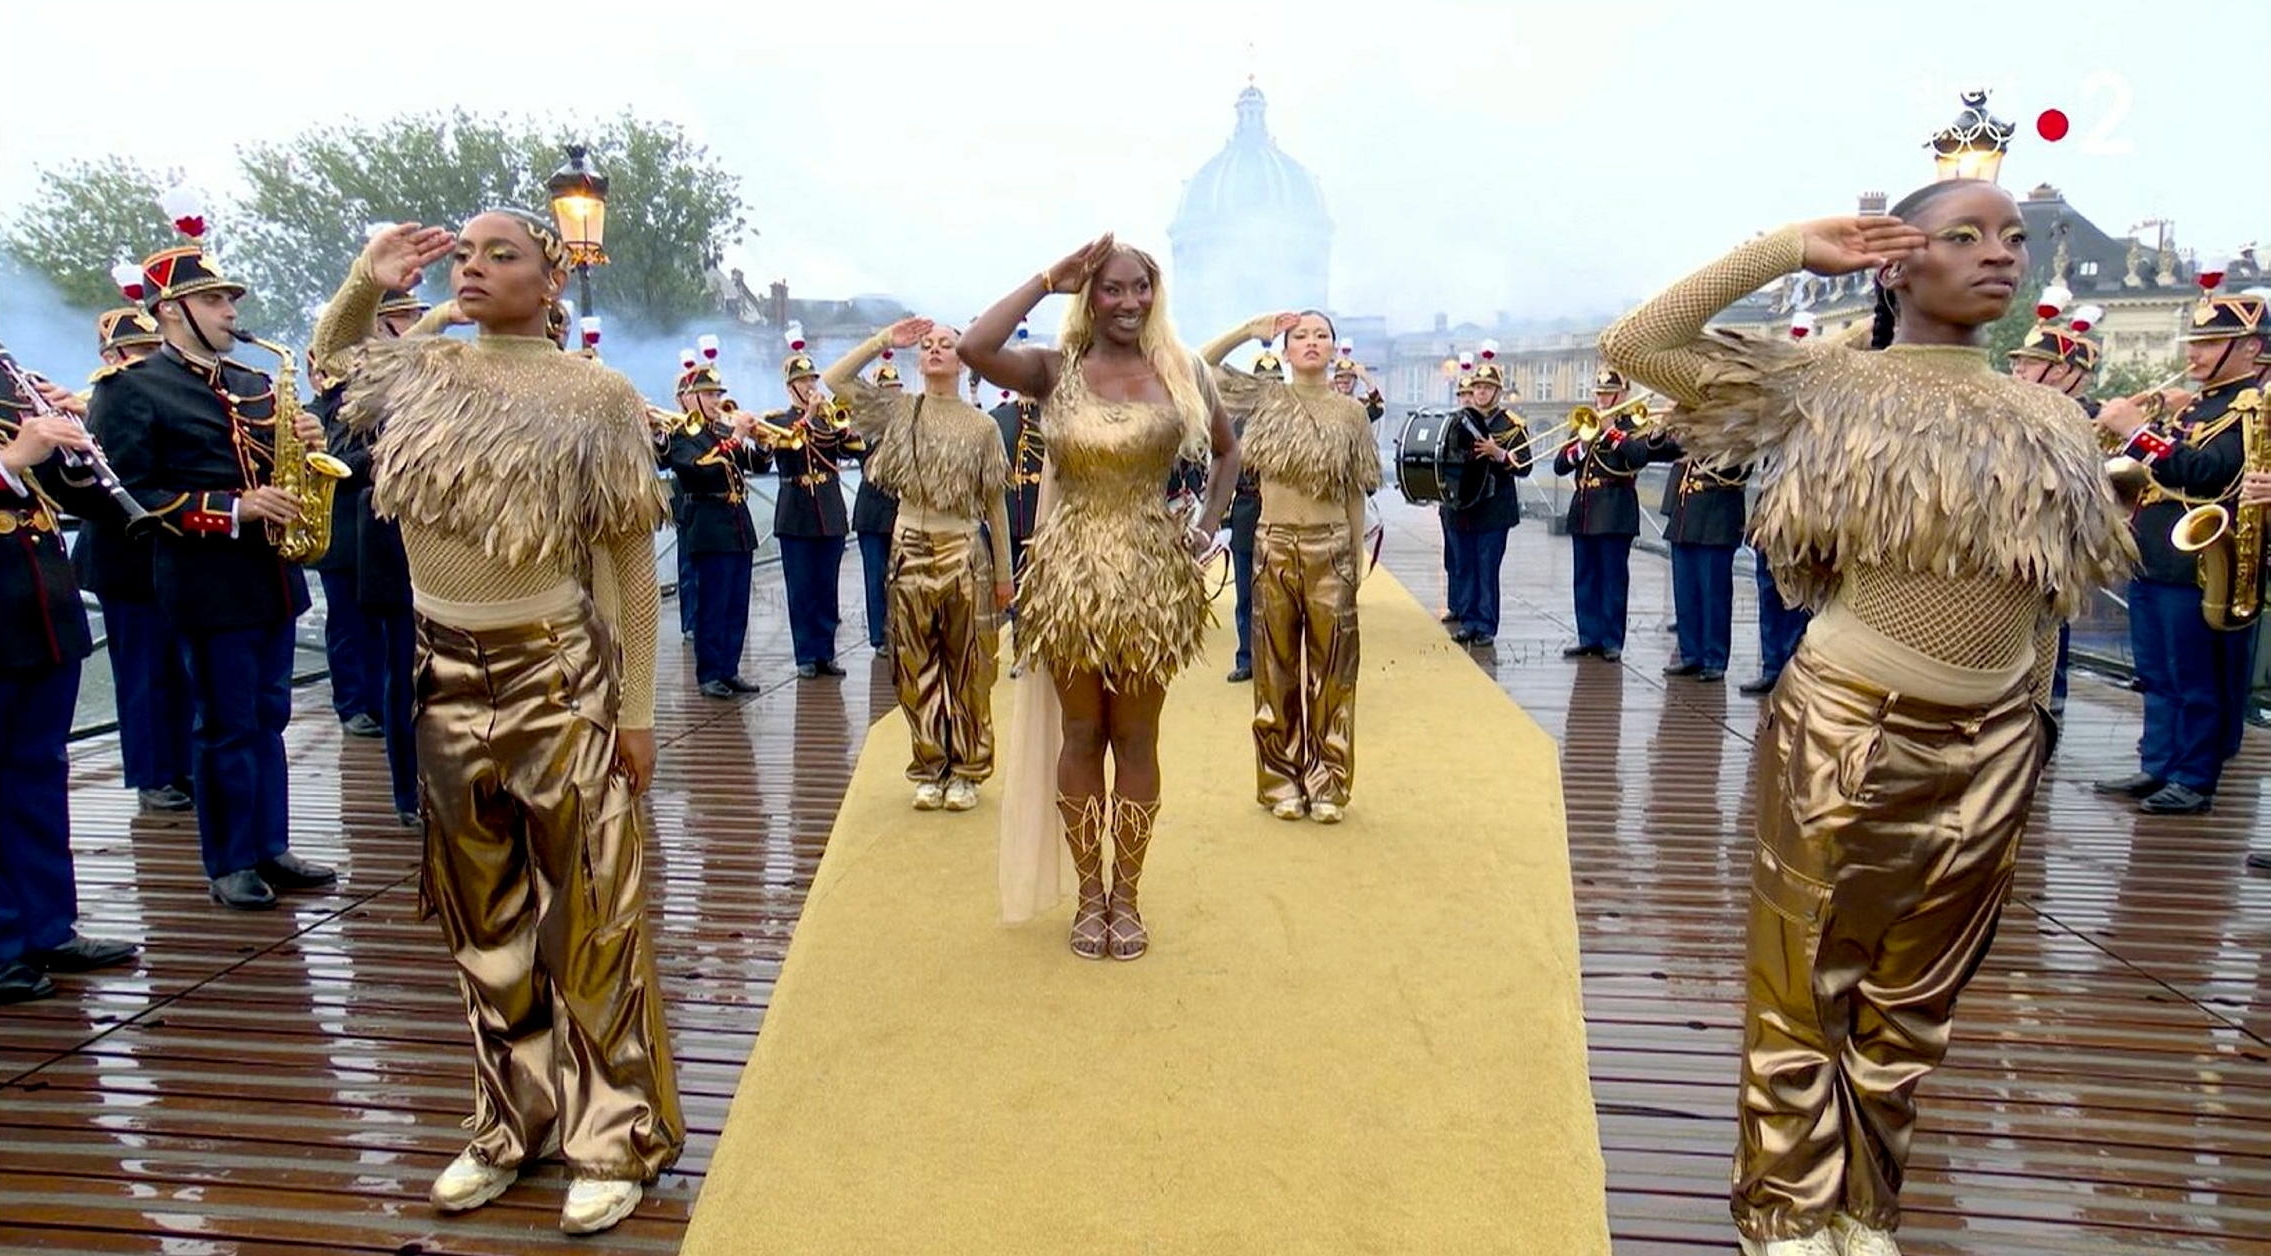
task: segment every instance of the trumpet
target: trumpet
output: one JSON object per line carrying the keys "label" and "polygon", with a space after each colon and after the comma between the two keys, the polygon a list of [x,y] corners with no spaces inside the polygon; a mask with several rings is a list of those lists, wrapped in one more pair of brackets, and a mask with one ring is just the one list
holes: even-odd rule
{"label": "trumpet", "polygon": [[[2128,441],[2104,427],[2098,427],[2095,434],[2102,452],[2108,455],[2104,464],[2104,470],[2122,505],[2133,508],[2141,501],[2151,485],[2151,472],[2144,464],[2122,452]],[[2157,422],[2165,417],[2167,409],[2166,390],[2187,377],[2188,371],[2180,370],[2167,379],[2126,399],[2144,411],[2148,423]]]}

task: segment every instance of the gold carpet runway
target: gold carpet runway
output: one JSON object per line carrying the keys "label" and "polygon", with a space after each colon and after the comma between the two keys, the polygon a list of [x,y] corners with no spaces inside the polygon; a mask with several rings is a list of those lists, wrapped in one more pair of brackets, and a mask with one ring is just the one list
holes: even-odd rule
{"label": "gold carpet runway", "polygon": [[[692,1255],[949,1253],[1607,1253],[1603,1173],[1587,1073],[1577,946],[1556,746],[1383,570],[1360,593],[1364,637],[1354,806],[1340,827],[1277,821],[1255,803],[1249,688],[1220,679],[1232,652],[1226,600],[1206,660],[1173,686],[1161,748],[1167,795],[1142,892],[1152,951],[1134,964],[1078,960],[1065,949],[1071,903],[1017,928],[998,923],[996,781],[970,814],[911,811],[905,722],[894,713],[867,740],[682,1249]],[[1006,676],[994,710],[1014,710]]]}

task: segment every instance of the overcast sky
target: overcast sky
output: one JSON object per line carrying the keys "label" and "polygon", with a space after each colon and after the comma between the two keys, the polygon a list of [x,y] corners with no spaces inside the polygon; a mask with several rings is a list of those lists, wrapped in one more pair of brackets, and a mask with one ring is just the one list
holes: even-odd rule
{"label": "overcast sky", "polygon": [[[1182,183],[1229,138],[1233,100],[1253,72],[1277,143],[1319,177],[1336,227],[1332,304],[1346,313],[1385,313],[1398,330],[1430,320],[1611,312],[1754,232],[1796,218],[1849,211],[1861,189],[1900,193],[1932,176],[1924,138],[1955,115],[1960,87],[1991,86],[1995,113],[2022,124],[2002,181],[2017,192],[2046,180],[2114,235],[2149,217],[2175,218],[2180,244],[2223,251],[2271,233],[2270,5],[2258,0],[2012,6],[1977,3],[1531,4],[1403,0],[1009,3],[633,4],[373,5],[364,0],[19,0],[8,7],[8,116],[0,135],[0,214],[23,202],[44,164],[111,150],[225,188],[235,146],[337,118],[446,107],[601,116],[625,107],[678,120],[742,176],[757,236],[729,255],[755,285],[782,276],[804,297],[887,291],[938,317],[960,320],[1081,241],[1108,228],[1163,255]],[[2035,137],[2034,118],[2053,106],[2071,115],[2074,133],[2054,145]]]}

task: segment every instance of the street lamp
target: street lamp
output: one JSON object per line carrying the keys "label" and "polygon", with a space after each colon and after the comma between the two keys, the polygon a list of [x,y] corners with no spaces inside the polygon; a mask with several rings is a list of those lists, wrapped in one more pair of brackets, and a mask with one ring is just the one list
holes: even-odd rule
{"label": "street lamp", "polygon": [[1988,93],[1983,89],[1963,93],[1961,97],[1963,108],[1956,120],[1933,135],[1926,145],[1934,150],[1938,181],[1975,178],[1994,182],[2016,126],[1989,114],[1987,106]]}
{"label": "street lamp", "polygon": [[568,161],[547,180],[546,187],[556,221],[566,248],[569,261],[578,272],[580,305],[587,313],[593,309],[589,288],[589,268],[594,265],[605,265],[608,259],[603,249],[609,180],[588,164],[588,149],[579,143],[565,146]]}

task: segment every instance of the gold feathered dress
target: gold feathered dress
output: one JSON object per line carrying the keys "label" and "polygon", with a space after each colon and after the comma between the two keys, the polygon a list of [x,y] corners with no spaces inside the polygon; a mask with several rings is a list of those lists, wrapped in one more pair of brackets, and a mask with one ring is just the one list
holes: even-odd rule
{"label": "gold feathered dress", "polygon": [[1602,335],[1602,359],[1680,403],[1673,434],[1694,455],[1762,466],[1753,537],[1785,595],[1818,611],[1765,716],[1758,762],[1758,831],[1749,908],[1748,998],[1731,1209],[1741,1231],[1757,1241],[1806,1236],[1848,1218],[1875,1229],[1896,1229],[1918,1084],[1946,1053],[1954,1002],[1987,950],[2010,886],[2021,833],[2055,732],[2046,710],[2058,626],[2095,590],[2127,576],[2135,556],[2083,411],[2059,393],[1994,373],[1982,348],[1897,346],[1880,351],[1702,331],[1705,319],[1801,263],[1803,245],[1796,227],[1754,241],[1627,315]]}
{"label": "gold feathered dress", "polygon": [[1348,805],[1355,771],[1354,700],[1361,645],[1355,596],[1362,577],[1363,501],[1381,482],[1378,452],[1364,405],[1324,384],[1287,383],[1224,367],[1215,374],[1226,407],[1245,418],[1241,454],[1260,484],[1261,510],[1255,540],[1253,685],[1258,802],[1269,808],[1288,803]]}
{"label": "gold feathered dress", "polygon": [[[372,459],[376,510],[402,525],[417,619],[416,734],[426,832],[421,904],[439,917],[457,967],[476,1044],[472,1154],[501,1168],[533,1161],[554,1142],[576,1178],[649,1181],[676,1159],[685,1138],[646,916],[641,808],[615,765],[617,729],[651,729],[657,600],[651,538],[666,514],[642,400],[621,374],[536,338],[485,336],[470,341],[431,336],[363,344],[340,356],[346,422],[365,429],[385,420]],[[328,313],[349,318],[378,292],[359,267]]]}

